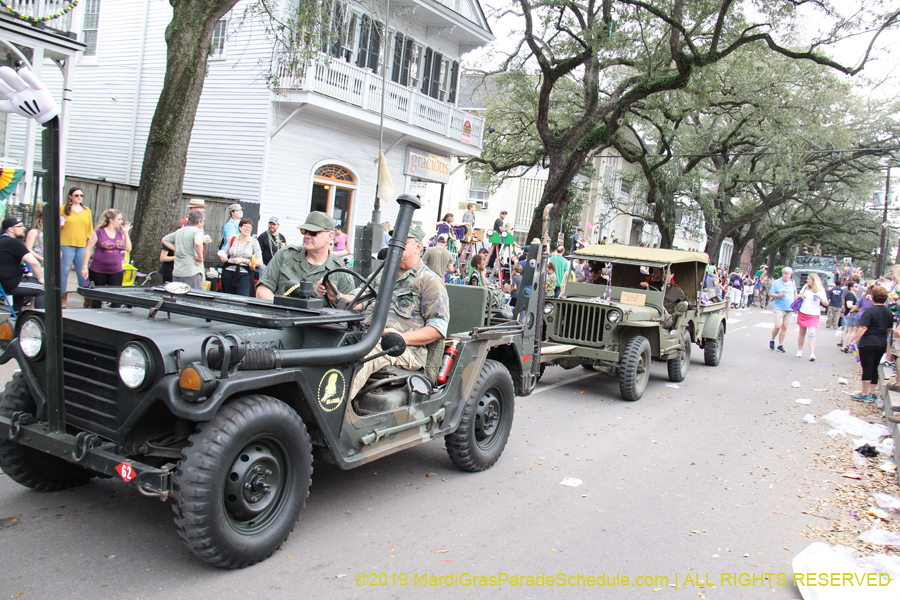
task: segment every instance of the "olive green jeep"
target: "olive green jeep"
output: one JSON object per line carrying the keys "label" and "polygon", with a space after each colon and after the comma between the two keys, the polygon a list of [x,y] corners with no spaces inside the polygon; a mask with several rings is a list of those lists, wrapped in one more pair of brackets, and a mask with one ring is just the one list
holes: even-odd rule
{"label": "olive green jeep", "polygon": [[726,327],[723,302],[710,302],[700,292],[708,261],[706,253],[616,245],[590,245],[567,258],[584,260],[594,270],[585,282],[568,281],[559,299],[546,299],[543,306],[544,340],[541,346],[541,366],[558,365],[568,369],[580,366],[618,376],[622,398],[628,401],[639,401],[648,384],[650,363],[654,360],[667,360],[669,379],[674,382],[683,381],[687,374],[694,342],[703,350],[706,365],[717,366],[721,359]]}
{"label": "olive green jeep", "polygon": [[[400,355],[406,346],[401,335],[383,332],[413,211],[420,204],[414,196],[400,195],[400,208],[377,290],[374,272],[363,284],[352,303],[334,309],[311,295],[312,282],[292,286],[305,293],[272,301],[184,289],[177,283],[162,287],[78,288],[87,299],[117,303],[121,308],[67,311],[61,323],[62,336],[52,333],[53,310],[24,310],[17,320],[0,323],[0,365],[14,359],[20,368],[0,396],[0,467],[12,480],[39,491],[57,491],[86,483],[94,476],[120,478],[148,496],[173,501],[177,532],[194,555],[217,567],[240,568],[266,559],[286,540],[304,508],[312,480],[313,458],[348,470],[425,442],[444,439],[450,459],[463,471],[484,471],[498,461],[512,432],[515,397],[531,394],[537,377],[534,327],[526,327],[506,311],[491,311],[485,288],[449,285],[450,319],[447,339],[430,344],[425,371],[409,372],[393,367],[375,372],[355,398],[348,395],[351,379],[380,339],[385,354]],[[540,295],[519,306],[523,322],[535,322]],[[374,301],[370,324],[352,307],[367,297]],[[540,264],[539,244],[529,258]],[[524,275],[531,281],[536,271],[531,266]]]}

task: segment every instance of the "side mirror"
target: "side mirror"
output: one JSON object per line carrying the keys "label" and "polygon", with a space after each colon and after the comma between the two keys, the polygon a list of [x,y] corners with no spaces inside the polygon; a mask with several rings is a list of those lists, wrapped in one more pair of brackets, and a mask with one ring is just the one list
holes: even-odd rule
{"label": "side mirror", "polygon": [[389,356],[394,357],[398,357],[404,353],[406,349],[406,343],[404,338],[398,333],[394,332],[390,332],[383,335],[380,342],[383,352]]}

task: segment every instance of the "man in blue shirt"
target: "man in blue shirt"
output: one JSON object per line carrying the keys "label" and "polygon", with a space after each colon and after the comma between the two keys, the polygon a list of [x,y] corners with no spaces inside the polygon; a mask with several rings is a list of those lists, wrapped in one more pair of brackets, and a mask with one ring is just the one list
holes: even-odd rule
{"label": "man in blue shirt", "polygon": [[773,282],[769,295],[773,298],[774,326],[770,338],[769,346],[770,350],[775,350],[775,336],[779,336],[777,351],[784,353],[783,343],[789,326],[795,317],[796,311],[791,310],[790,306],[793,302],[797,291],[796,286],[791,277],[793,272],[790,267],[784,267],[781,278]]}
{"label": "man in blue shirt", "polygon": [[828,295],[830,302],[827,311],[827,316],[826,329],[838,329],[840,315],[843,305],[843,295],[844,291],[839,282],[837,283],[828,291]]}

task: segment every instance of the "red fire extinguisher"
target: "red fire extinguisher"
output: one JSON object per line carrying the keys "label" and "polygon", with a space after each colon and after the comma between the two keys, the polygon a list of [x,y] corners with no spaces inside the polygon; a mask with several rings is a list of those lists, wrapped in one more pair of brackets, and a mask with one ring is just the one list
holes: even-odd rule
{"label": "red fire extinguisher", "polygon": [[451,370],[459,353],[458,349],[456,347],[458,340],[452,340],[445,349],[440,370],[436,378],[436,383],[440,385],[446,384]]}

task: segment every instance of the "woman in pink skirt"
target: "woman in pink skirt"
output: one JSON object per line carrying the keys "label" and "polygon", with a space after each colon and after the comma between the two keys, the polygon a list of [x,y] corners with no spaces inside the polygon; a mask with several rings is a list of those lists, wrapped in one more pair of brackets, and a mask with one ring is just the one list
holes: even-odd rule
{"label": "woman in pink skirt", "polygon": [[815,362],[816,334],[821,312],[821,306],[828,306],[829,301],[818,274],[812,273],[808,277],[807,282],[800,291],[798,296],[802,301],[798,314],[798,324],[799,328],[797,357],[802,357],[804,342],[808,328],[809,334],[810,361]]}

